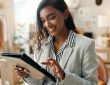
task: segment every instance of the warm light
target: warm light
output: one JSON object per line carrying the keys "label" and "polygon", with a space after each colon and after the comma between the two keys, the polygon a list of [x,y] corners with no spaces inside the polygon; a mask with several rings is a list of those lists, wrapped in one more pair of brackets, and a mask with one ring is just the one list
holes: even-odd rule
{"label": "warm light", "polygon": [[15,4],[15,18],[17,22],[24,22],[35,23],[36,19],[36,11],[39,4],[41,0],[14,0]]}
{"label": "warm light", "polygon": [[8,61],[5,59],[0,59],[0,61]]}
{"label": "warm light", "polygon": [[110,16],[108,15],[99,15],[98,18],[98,24],[97,24],[99,28],[105,28],[106,30],[106,34],[105,35],[106,37],[110,37],[109,33],[110,21]]}
{"label": "warm light", "polygon": [[99,15],[98,18],[98,27],[101,28],[110,27],[110,16],[106,15]]}

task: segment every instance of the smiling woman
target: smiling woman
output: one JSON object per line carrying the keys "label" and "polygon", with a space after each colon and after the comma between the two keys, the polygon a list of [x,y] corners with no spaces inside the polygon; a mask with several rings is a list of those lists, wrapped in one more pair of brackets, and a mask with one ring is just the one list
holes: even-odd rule
{"label": "smiling woman", "polygon": [[[29,74],[28,74],[23,70],[16,70],[16,73],[20,76],[30,85],[73,85],[97,85],[98,81],[97,80],[97,63],[95,49],[95,45],[94,40],[91,39],[79,34],[76,32],[76,28],[72,17],[67,5],[66,4],[64,0],[42,0],[38,7],[36,16],[37,15],[36,19],[37,31],[36,41],[34,47],[34,54],[33,58],[35,62],[42,66],[50,73],[56,78],[57,78],[57,82],[54,82],[49,79],[46,77],[40,80],[36,79]],[[28,77],[25,77],[25,75],[28,75]]]}

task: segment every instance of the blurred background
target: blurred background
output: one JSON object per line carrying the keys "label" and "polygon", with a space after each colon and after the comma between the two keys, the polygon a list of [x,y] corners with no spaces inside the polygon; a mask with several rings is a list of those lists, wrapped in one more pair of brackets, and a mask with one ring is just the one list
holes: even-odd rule
{"label": "blurred background", "polygon": [[[16,53],[24,52],[30,55],[32,55],[33,52],[30,43],[31,43],[30,40],[35,30],[36,18],[36,13],[37,7],[39,3],[42,0],[0,0],[0,52],[6,51],[10,52],[18,52]],[[68,6],[74,20],[75,24],[77,28],[82,34],[95,40],[96,48],[97,55],[101,58],[103,63],[104,63],[104,68],[106,68],[107,72],[105,72],[106,78],[107,84],[110,85],[108,79],[109,81],[110,67],[110,0],[65,0]],[[6,66],[7,66],[7,70],[9,68],[10,73],[12,73],[13,74],[8,75],[12,77],[11,80],[3,74],[2,76],[2,72],[1,71],[2,83],[4,85],[19,85],[14,82],[19,80],[15,76],[14,72],[10,69],[13,69],[13,66],[8,66],[4,64],[0,69],[4,71]],[[100,71],[103,72],[103,71],[104,70]],[[23,80],[19,81],[22,82],[22,81]]]}

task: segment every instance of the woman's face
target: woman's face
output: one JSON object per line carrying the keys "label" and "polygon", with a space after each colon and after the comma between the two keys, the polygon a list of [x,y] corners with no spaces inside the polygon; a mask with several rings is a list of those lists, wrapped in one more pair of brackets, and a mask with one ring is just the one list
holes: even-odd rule
{"label": "woman's face", "polygon": [[50,35],[55,36],[56,36],[60,35],[63,31],[64,30],[66,29],[65,23],[64,19],[65,21],[65,18],[64,13],[63,13],[51,6],[47,6],[41,10],[40,13],[40,17],[42,21],[43,25],[43,27],[47,30]]}

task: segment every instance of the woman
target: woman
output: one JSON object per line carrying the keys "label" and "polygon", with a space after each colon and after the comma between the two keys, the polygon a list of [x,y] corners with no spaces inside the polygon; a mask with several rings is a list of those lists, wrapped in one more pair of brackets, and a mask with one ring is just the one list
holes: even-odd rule
{"label": "woman", "polygon": [[[95,49],[94,41],[93,40],[83,36],[84,35],[81,35],[76,32],[76,28],[74,24],[71,16],[67,6],[63,0],[42,0],[38,7],[37,14],[37,23],[38,27],[37,40],[36,42],[37,46],[35,50],[35,53],[34,60],[42,66],[56,77],[59,81],[61,85],[97,85],[97,65]],[[18,70],[19,66],[17,68],[16,66],[17,74],[19,75],[25,79],[30,85],[54,85],[54,84],[51,80],[47,79],[41,80],[37,80],[33,78],[30,76],[28,71]]]}

